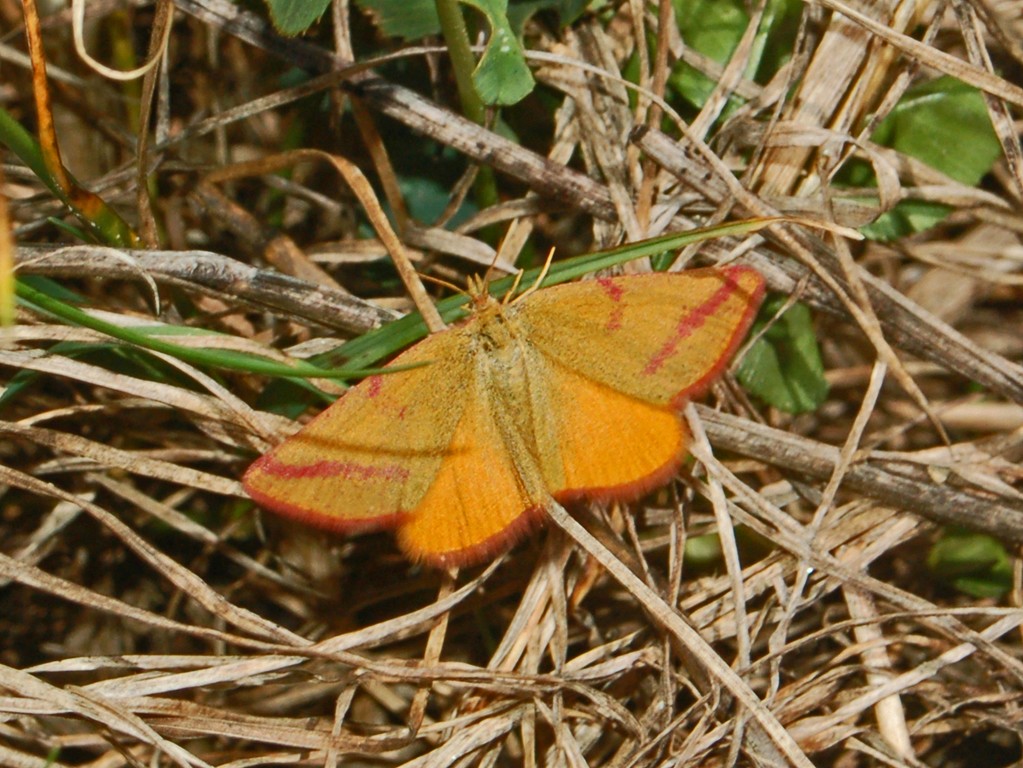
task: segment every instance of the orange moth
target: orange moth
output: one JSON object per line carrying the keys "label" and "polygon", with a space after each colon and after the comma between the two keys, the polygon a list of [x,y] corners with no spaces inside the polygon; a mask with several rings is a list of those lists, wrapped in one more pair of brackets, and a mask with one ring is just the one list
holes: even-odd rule
{"label": "orange moth", "polygon": [[764,279],[753,269],[736,267],[594,279],[527,292],[504,304],[491,297],[481,280],[470,285],[471,315],[461,324],[431,335],[393,360],[393,366],[417,366],[363,380],[305,427],[252,464],[242,480],[247,493],[259,504],[306,523],[344,532],[396,527],[401,548],[412,558],[438,566],[470,565],[506,549],[542,520],[552,500],[631,500],[668,481],[684,459],[688,436],[680,411],[689,400],[702,393],[723,369],[746,334],[764,293]]}

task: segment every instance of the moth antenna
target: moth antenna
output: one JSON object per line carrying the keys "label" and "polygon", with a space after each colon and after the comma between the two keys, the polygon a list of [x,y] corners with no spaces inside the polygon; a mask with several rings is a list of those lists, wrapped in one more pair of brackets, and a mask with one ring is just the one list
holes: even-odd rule
{"label": "moth antenna", "polygon": [[421,279],[431,283],[445,287],[460,295],[468,296],[469,292],[455,284],[446,280],[432,276],[423,274],[418,274]]}
{"label": "moth antenna", "polygon": [[495,252],[493,258],[489,264],[483,278],[483,283],[488,286],[491,281],[491,276],[496,266],[501,254],[501,248],[498,248]]}
{"label": "moth antenna", "polygon": [[515,299],[515,295],[524,274],[523,270],[519,269],[516,274],[512,285],[506,293],[505,292],[503,303],[508,304]]}
{"label": "moth antenna", "polygon": [[[543,281],[548,275],[556,248],[552,247],[547,256],[541,270],[533,284],[514,299],[516,301],[521,300],[539,289]],[[520,280],[516,279],[515,287]],[[521,271],[518,276],[521,277]]]}

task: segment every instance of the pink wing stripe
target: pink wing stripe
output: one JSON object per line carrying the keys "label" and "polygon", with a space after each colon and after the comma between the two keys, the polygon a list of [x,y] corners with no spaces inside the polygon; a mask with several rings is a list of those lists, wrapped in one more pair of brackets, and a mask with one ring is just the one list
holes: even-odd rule
{"label": "pink wing stripe", "polygon": [[664,344],[649,360],[643,371],[644,375],[654,375],[673,356],[677,353],[684,340],[704,325],[708,318],[713,315],[722,304],[739,288],[738,284],[731,275],[726,274],[724,284],[704,303],[680,319],[674,331]]}
{"label": "pink wing stripe", "polygon": [[610,278],[598,278],[596,282],[604,291],[607,296],[615,305],[605,326],[605,330],[609,332],[620,330],[624,314],[624,308],[621,303],[625,291],[620,285]]}
{"label": "pink wing stripe", "polygon": [[397,464],[368,465],[350,461],[319,461],[309,464],[294,465],[281,462],[272,455],[266,455],[256,462],[259,469],[271,475],[288,479],[302,479],[324,477],[338,477],[342,479],[362,481],[375,479],[392,480],[406,480],[409,476],[409,470]]}

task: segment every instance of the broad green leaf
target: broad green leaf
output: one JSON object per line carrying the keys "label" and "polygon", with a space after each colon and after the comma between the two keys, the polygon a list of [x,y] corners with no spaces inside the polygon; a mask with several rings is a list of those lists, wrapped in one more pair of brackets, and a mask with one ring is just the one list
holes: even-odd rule
{"label": "broad green leaf", "polygon": [[[484,16],[490,29],[490,36],[482,56],[473,73],[473,83],[482,101],[489,105],[513,105],[532,92],[534,81],[526,62],[523,50],[509,21],[507,0],[458,0],[463,4],[474,8]],[[357,0],[360,7],[367,11],[385,34],[409,40],[439,33],[440,23],[433,0]],[[524,24],[524,18],[520,15],[519,22]],[[536,12],[542,7],[528,9]],[[553,5],[555,0],[547,0]]]}
{"label": "broad green leaf", "polygon": [[[1003,151],[991,125],[983,97],[976,89],[950,77],[941,77],[922,85],[908,90],[901,101],[879,125],[873,136],[873,141],[915,158],[963,184],[975,186],[989,172]],[[922,231],[941,221],[950,210],[945,206],[930,202],[909,200],[902,202],[861,231],[868,237],[880,240],[892,239]]]}
{"label": "broad green leaf", "polygon": [[[742,0],[674,0],[676,18],[684,43],[698,53],[718,63],[724,63],[737,45],[749,20]],[[669,78],[669,84],[678,94],[697,107],[702,106],[715,86],[714,81],[696,69],[685,64],[680,64]]]}
{"label": "broad green leaf", "polygon": [[[685,45],[710,60],[722,65],[728,61],[741,39],[750,20],[747,10],[749,5],[745,0],[673,0],[678,27]],[[803,5],[799,0],[768,0],[746,74],[749,78],[769,78],[787,60]],[[668,80],[672,90],[697,107],[701,107],[715,87],[715,81],[695,68],[680,62],[674,69]]]}
{"label": "broad green leaf", "polygon": [[951,77],[944,76],[907,91],[902,100],[879,125],[872,140],[918,159],[961,183],[974,186],[989,172],[993,164],[1001,156],[1001,147],[992,127],[983,97],[978,90]]}
{"label": "broad green leaf", "polygon": [[409,40],[413,40],[440,33],[440,24],[434,0],[357,0],[357,5],[367,12],[384,35]]}
{"label": "broad green leaf", "polygon": [[[399,185],[413,219],[430,224],[436,223],[450,202],[450,188],[431,178],[417,176],[399,178]],[[455,227],[477,212],[477,208],[471,200],[466,200],[446,226]]]}
{"label": "broad green leaf", "polygon": [[486,104],[503,106],[515,104],[531,92],[535,83],[527,64],[523,50],[509,23],[507,15],[507,0],[459,0],[464,4],[472,6],[484,14],[490,26],[491,34],[483,54],[473,74],[473,82],[480,97]]}
{"label": "broad green leaf", "polygon": [[928,553],[928,566],[935,575],[958,590],[973,597],[1001,597],[1012,587],[1012,564],[1003,544],[990,535],[959,529],[950,529],[945,531]]}
{"label": "broad green leaf", "polygon": [[303,33],[320,18],[330,3],[330,0],[266,0],[274,26],[282,35],[293,36]]}
{"label": "broad green leaf", "polygon": [[[788,413],[800,413],[814,410],[824,402],[828,389],[810,312],[806,306],[797,303],[784,312],[751,347],[744,357],[737,371],[737,378],[750,392],[768,404]],[[751,333],[759,333],[783,304],[783,297],[768,298]]]}
{"label": "broad green leaf", "polygon": [[952,209],[941,204],[920,200],[904,200],[872,222],[860,228],[861,233],[869,239],[886,242],[924,231],[940,223]]}

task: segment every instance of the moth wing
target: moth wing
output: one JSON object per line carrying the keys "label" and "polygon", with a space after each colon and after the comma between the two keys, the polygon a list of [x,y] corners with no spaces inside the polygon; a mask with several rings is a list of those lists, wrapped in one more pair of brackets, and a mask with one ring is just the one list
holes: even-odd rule
{"label": "moth wing", "polygon": [[508,548],[538,522],[551,497],[534,459],[525,456],[520,434],[497,423],[507,412],[504,404],[494,401],[495,393],[475,379],[476,391],[469,392],[450,445],[429,489],[398,531],[399,544],[413,559],[426,561],[436,566],[469,565]]}
{"label": "moth wing", "polygon": [[246,491],[257,502],[276,511],[320,527],[348,532],[400,524],[423,498],[448,454],[466,400],[462,390],[471,371],[468,341],[458,328],[431,335],[395,359],[391,366],[421,366],[365,378],[298,432],[252,464],[242,480]]}
{"label": "moth wing", "polygon": [[631,499],[665,483],[676,471],[685,453],[688,435],[679,414],[669,406],[655,404],[620,391],[554,361],[548,361],[545,396],[549,405],[548,439],[540,444],[541,464],[546,483],[555,497],[564,500],[579,497],[599,499]]}
{"label": "moth wing", "polygon": [[623,394],[658,405],[677,405],[703,391],[732,357],[751,324],[763,296],[765,282],[759,273],[745,266],[722,269],[701,269],[669,274],[660,273],[600,279],[560,285],[536,292],[511,308],[530,343],[551,360],[593,382],[601,383]]}

